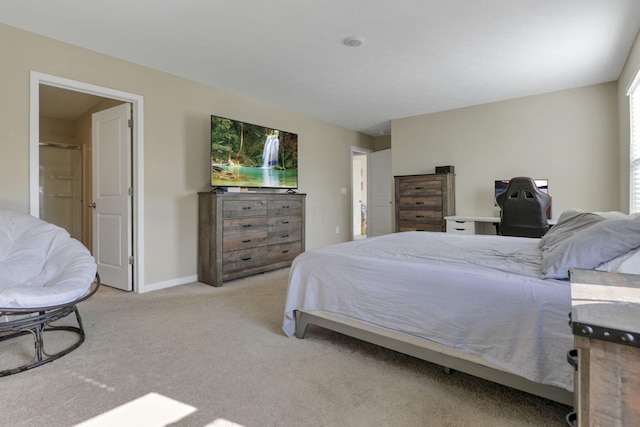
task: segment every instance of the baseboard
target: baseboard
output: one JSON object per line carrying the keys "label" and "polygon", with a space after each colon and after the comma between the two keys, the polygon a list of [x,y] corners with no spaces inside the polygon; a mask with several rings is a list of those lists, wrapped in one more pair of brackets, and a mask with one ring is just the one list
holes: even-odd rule
{"label": "baseboard", "polygon": [[192,283],[197,281],[197,275],[192,275],[194,276],[189,276],[156,283],[146,284],[143,291],[140,293],[144,293],[159,290],[181,285]]}

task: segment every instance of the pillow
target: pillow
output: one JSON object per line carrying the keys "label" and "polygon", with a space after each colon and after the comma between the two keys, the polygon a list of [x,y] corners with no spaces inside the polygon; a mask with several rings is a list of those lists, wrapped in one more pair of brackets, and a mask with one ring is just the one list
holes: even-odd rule
{"label": "pillow", "polygon": [[621,219],[636,219],[624,213],[617,211],[607,211],[605,212],[592,212],[602,217],[606,220],[610,220],[612,219],[616,220]]}
{"label": "pillow", "polygon": [[592,269],[605,262],[609,261],[630,251],[640,247],[640,221],[631,219],[613,220],[602,221],[576,232],[568,238],[542,252],[542,278],[567,279],[569,270],[573,268]]}
{"label": "pillow", "polygon": [[557,223],[551,227],[541,239],[539,246],[543,252],[548,250],[575,234],[576,232],[591,226],[604,220],[603,217],[594,213],[587,213],[577,209],[570,209],[563,212],[558,219]]}
{"label": "pillow", "polygon": [[627,253],[601,264],[595,268],[597,270],[618,273],[633,274],[640,275],[640,247]]}

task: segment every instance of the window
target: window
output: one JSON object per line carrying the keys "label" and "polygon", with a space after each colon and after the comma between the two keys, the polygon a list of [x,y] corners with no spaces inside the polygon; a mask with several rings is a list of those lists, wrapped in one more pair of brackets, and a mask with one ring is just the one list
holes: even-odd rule
{"label": "window", "polygon": [[640,69],[636,74],[627,93],[630,99],[630,204],[630,213],[640,213]]}

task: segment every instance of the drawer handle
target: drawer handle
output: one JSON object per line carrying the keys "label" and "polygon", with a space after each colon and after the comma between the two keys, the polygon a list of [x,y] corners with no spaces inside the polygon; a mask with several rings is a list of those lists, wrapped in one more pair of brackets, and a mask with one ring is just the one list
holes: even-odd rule
{"label": "drawer handle", "polygon": [[454,230],[459,231],[464,231],[467,229],[461,228],[454,228]]}
{"label": "drawer handle", "polygon": [[249,258],[242,258],[242,261],[246,261],[251,260],[251,257],[247,257]]}
{"label": "drawer handle", "polygon": [[251,206],[246,206],[241,208],[244,210],[250,210],[251,208]]}
{"label": "drawer handle", "polygon": [[416,229],[416,231],[426,231],[423,229]]}
{"label": "drawer handle", "polygon": [[426,188],[424,187],[415,187],[416,190],[423,190]]}
{"label": "drawer handle", "polygon": [[284,235],[280,236],[284,238],[289,237],[289,234],[282,234]]}
{"label": "drawer handle", "polygon": [[423,202],[415,202],[416,205],[422,205],[425,203]]}
{"label": "drawer handle", "polygon": [[290,221],[283,221],[280,223],[285,224],[289,224]]}
{"label": "drawer handle", "polygon": [[253,225],[251,224],[243,224],[242,227],[247,228],[247,227],[251,227]]}
{"label": "drawer handle", "polygon": [[577,349],[573,349],[568,351],[566,356],[567,360],[567,362],[575,369],[573,370],[578,370],[578,351]]}
{"label": "drawer handle", "polygon": [[417,215],[414,217],[419,218],[423,218],[426,216],[422,215]]}
{"label": "drawer handle", "polygon": [[247,239],[249,240],[243,240],[242,243],[247,243],[251,242],[251,239]]}
{"label": "drawer handle", "polygon": [[286,205],[281,207],[284,209],[288,209],[290,206],[288,205]]}
{"label": "drawer handle", "polygon": [[284,254],[289,252],[289,250],[283,250],[282,253]]}

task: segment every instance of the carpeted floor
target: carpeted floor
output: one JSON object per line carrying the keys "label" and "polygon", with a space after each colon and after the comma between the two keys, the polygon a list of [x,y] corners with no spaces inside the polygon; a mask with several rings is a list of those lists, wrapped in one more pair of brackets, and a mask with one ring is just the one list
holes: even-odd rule
{"label": "carpeted floor", "polygon": [[[218,288],[196,283],[140,295],[122,292],[103,286],[95,296],[79,306],[88,338],[79,349],[61,359],[35,369],[0,379],[0,426],[100,426],[256,426],[491,426],[563,426],[568,407],[456,372],[447,376],[441,367],[312,326],[304,340],[286,337],[281,330],[288,269],[229,282]],[[17,356],[30,350],[31,343],[24,341],[16,343],[0,343],[0,371]]]}

